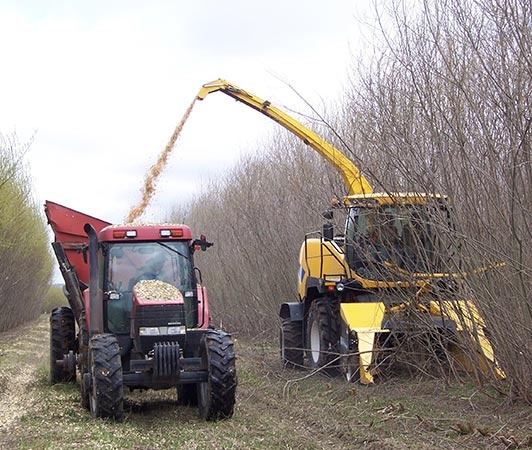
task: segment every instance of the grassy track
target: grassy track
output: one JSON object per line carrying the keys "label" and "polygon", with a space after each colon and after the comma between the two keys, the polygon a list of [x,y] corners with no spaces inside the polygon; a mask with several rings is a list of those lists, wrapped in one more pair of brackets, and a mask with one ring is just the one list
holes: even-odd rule
{"label": "grassy track", "polygon": [[91,419],[89,413],[80,407],[78,385],[50,385],[48,381],[48,318],[43,316],[36,322],[0,336],[0,447],[7,449],[130,449],[136,450],[184,448],[189,449],[451,449],[505,449],[532,448],[531,407],[524,405],[505,406],[501,399],[487,389],[479,390],[470,385],[458,384],[449,385],[440,380],[412,378],[395,378],[371,387],[348,384],[340,379],[332,379],[302,371],[281,370],[276,343],[252,344],[237,340],[237,361],[239,380],[236,411],[233,419],[212,423],[199,420],[196,409],[176,406],[174,390],[156,392],[128,393],[126,399],[126,420],[122,423]]}

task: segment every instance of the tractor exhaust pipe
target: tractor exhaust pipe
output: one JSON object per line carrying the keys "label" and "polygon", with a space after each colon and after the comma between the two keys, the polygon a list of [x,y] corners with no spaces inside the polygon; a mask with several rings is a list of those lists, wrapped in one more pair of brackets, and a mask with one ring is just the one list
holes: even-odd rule
{"label": "tractor exhaust pipe", "polygon": [[89,319],[90,329],[90,336],[103,333],[103,302],[99,301],[99,284],[98,243],[97,233],[91,224],[87,223],[84,227],[84,231],[86,232],[89,239],[89,295],[90,315]]}

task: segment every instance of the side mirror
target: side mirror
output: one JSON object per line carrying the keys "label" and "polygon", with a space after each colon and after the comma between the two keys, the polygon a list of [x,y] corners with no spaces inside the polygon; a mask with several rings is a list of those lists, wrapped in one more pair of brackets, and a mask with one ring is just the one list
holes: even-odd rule
{"label": "side mirror", "polygon": [[213,244],[212,242],[208,242],[205,235],[201,235],[199,239],[195,239],[192,243],[192,250],[194,251],[200,249],[203,251],[206,251],[206,249],[214,245]]}

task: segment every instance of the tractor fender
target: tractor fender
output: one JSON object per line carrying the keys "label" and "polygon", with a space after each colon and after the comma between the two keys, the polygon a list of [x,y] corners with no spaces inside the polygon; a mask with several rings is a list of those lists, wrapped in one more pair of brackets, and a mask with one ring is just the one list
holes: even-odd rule
{"label": "tractor fender", "polygon": [[288,302],[281,305],[280,314],[279,314],[281,319],[290,319],[290,321],[302,321],[304,318],[305,310],[305,306],[303,302]]}

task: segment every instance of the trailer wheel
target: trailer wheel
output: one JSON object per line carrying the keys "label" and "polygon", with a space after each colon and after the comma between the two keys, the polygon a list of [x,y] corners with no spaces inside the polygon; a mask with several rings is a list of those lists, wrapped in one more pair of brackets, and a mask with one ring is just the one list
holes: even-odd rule
{"label": "trailer wheel", "polygon": [[183,384],[177,386],[176,391],[177,389],[177,404],[183,406],[198,406],[198,395],[197,384]]}
{"label": "trailer wheel", "polygon": [[76,375],[75,364],[73,368],[66,364],[65,355],[76,350],[75,329],[75,322],[72,310],[68,307],[59,307],[53,309],[50,316],[50,379],[52,384],[63,382],[76,382]]}
{"label": "trailer wheel", "polygon": [[303,345],[303,338],[302,323],[299,321],[292,321],[289,319],[283,319],[281,323],[280,336],[280,347],[281,359],[283,366],[297,368],[301,368],[303,365],[304,354]]}
{"label": "trailer wheel", "polygon": [[222,331],[214,330],[207,330],[201,341],[200,351],[202,370],[206,370],[208,374],[206,382],[202,382],[197,384],[199,413],[203,419],[211,421],[228,418],[233,415],[236,397],[237,377],[233,344],[229,334]]}
{"label": "trailer wheel", "polygon": [[307,318],[307,356],[308,366],[313,369],[325,368],[326,372],[331,375],[337,375],[339,365],[334,362],[338,357],[339,331],[339,317],[338,304],[336,300],[322,299],[317,299],[311,304]]}
{"label": "trailer wheel", "polygon": [[90,381],[89,398],[91,415],[94,417],[108,417],[118,421],[123,420],[123,379],[120,350],[116,337],[110,334],[98,334],[91,338],[89,344],[89,358],[90,378],[88,377]]}

